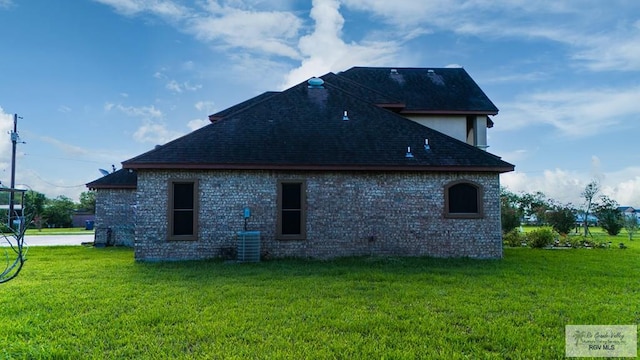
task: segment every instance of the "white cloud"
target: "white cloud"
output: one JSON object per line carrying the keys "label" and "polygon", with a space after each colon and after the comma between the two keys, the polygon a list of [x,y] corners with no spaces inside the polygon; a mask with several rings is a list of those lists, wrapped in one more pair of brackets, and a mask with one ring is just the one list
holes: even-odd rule
{"label": "white cloud", "polygon": [[91,153],[90,151],[78,146],[73,145],[63,141],[47,136],[40,137],[41,140],[50,144],[61,150],[65,153],[69,155],[76,156],[90,155]]}
{"label": "white cloud", "polygon": [[590,177],[586,174],[557,168],[552,170],[545,170],[541,176],[532,176],[528,174],[515,171],[500,175],[501,184],[513,192],[520,193],[520,192],[533,193],[539,191],[545,194],[549,198],[562,203],[571,203],[574,205],[581,205],[581,199],[580,195],[586,184],[590,181]]}
{"label": "white cloud", "polygon": [[248,11],[226,7],[214,6],[210,2],[209,13],[204,16],[194,17],[188,21],[187,31],[204,41],[216,42],[221,41],[229,46],[247,49],[290,58],[299,58],[298,52],[290,44],[297,34],[302,24],[301,20],[291,13],[271,11]]}
{"label": "white cloud", "polygon": [[189,71],[194,69],[195,68],[195,64],[194,61],[190,60],[185,62],[182,65],[182,69],[185,70]]}
{"label": "white cloud", "polygon": [[632,167],[624,170],[624,175],[626,179],[617,183],[612,185],[608,185],[603,188],[603,192],[623,206],[631,206],[637,209],[640,209],[640,168],[636,167]]}
{"label": "white cloud", "polygon": [[299,48],[304,57],[300,67],[293,70],[288,74],[282,87],[286,88],[314,76],[319,76],[331,71],[344,70],[356,64],[366,64],[373,66],[389,62],[396,54],[399,44],[395,42],[377,42],[345,43],[342,39],[342,31],[344,24],[344,19],[339,11],[340,3],[336,0],[314,0],[310,16],[316,22],[312,33],[299,39]]}
{"label": "white cloud", "polygon": [[536,124],[548,124],[560,131],[557,136],[586,137],[596,135],[608,131],[619,130],[621,126],[628,126],[635,123],[631,119],[638,119],[640,115],[640,87],[632,87],[628,88],[609,88],[581,90],[560,90],[534,93],[526,95],[512,103],[507,103],[501,106],[501,125],[498,131],[529,127]]}
{"label": "white cloud", "polygon": [[128,16],[133,16],[144,12],[148,12],[158,16],[163,17],[169,20],[175,20],[188,16],[189,10],[173,1],[167,0],[93,0],[112,7],[120,14]]}
{"label": "white cloud", "polygon": [[520,73],[521,72],[505,75],[501,75],[492,77],[488,77],[483,80],[483,84],[496,83],[514,83],[533,82],[537,82],[542,81],[549,78],[549,74],[539,71],[534,71],[536,72]]}
{"label": "white cloud", "polygon": [[605,33],[591,34],[587,37],[581,39],[580,46],[581,50],[574,54],[573,58],[584,63],[586,67],[594,71],[622,70],[623,71],[636,71],[640,70],[640,33],[640,26],[634,25],[626,25],[622,30],[611,33]]}
{"label": "white cloud", "polygon": [[137,141],[142,143],[163,144],[179,137],[184,134],[179,132],[167,129],[166,125],[161,123],[147,121],[137,129],[133,135],[133,138]]}
{"label": "white cloud", "polygon": [[[640,25],[636,15],[640,10],[640,3],[621,0],[613,0],[608,2],[579,0],[553,1],[474,0],[433,0],[426,2],[407,0],[398,0],[390,2],[386,0],[343,0],[344,5],[355,10],[371,13],[389,24],[405,31],[417,26],[424,27],[484,38],[501,38],[512,37],[524,39],[544,39],[567,45],[570,50],[569,57],[593,71],[616,70],[640,70]],[[561,18],[561,25],[557,25]]]}
{"label": "white cloud", "polygon": [[203,111],[207,113],[207,115],[211,114],[215,108],[215,103],[212,101],[199,101],[194,104],[194,107],[199,111]]}
{"label": "white cloud", "polygon": [[205,119],[196,119],[189,121],[187,125],[190,129],[192,131],[196,130],[209,124],[210,124],[210,121]]}
{"label": "white cloud", "polygon": [[106,103],[104,107],[105,111],[110,111],[114,109],[118,110],[128,116],[144,119],[163,118],[163,113],[153,105],[149,106],[134,107],[132,106],[123,106],[122,104]]}
{"label": "white cloud", "polygon": [[291,58],[298,58],[297,51],[291,46],[303,22],[292,13],[281,11],[264,11],[254,10],[252,5],[241,1],[229,1],[222,5],[217,1],[199,2],[200,9],[190,8],[182,5],[175,1],[147,0],[95,0],[101,3],[113,7],[117,12],[126,16],[135,16],[141,14],[149,14],[163,19],[185,33],[192,34],[203,41],[229,47],[241,48],[273,55],[283,56]]}
{"label": "white cloud", "polygon": [[103,4],[111,6],[119,13],[129,16],[134,15],[140,12],[145,8],[143,2],[135,0],[94,0],[97,2],[103,3]]}
{"label": "white cloud", "polygon": [[188,82],[179,83],[174,80],[172,80],[167,83],[165,87],[169,90],[170,90],[176,93],[181,93],[187,91],[195,91],[203,87],[199,84],[192,84],[187,81]]}
{"label": "white cloud", "polygon": [[600,195],[605,195],[615,200],[622,206],[632,206],[640,209],[640,166],[631,166],[611,172],[600,172],[596,158],[593,167],[590,172],[583,172],[560,169],[546,170],[540,175],[517,172],[505,173],[500,176],[501,184],[513,192],[520,193],[532,193],[539,191],[545,194],[548,198],[553,199],[561,203],[571,203],[575,206],[581,206],[584,201],[581,194],[587,184],[594,179],[598,180],[600,184]]}
{"label": "white cloud", "polygon": [[503,152],[499,155],[506,161],[512,163],[516,163],[529,157],[530,151],[526,149],[518,149],[510,152]]}

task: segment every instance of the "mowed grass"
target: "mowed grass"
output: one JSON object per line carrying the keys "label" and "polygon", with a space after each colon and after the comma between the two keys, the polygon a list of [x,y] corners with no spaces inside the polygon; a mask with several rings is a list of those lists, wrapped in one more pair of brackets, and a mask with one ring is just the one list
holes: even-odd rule
{"label": "mowed grass", "polygon": [[26,229],[26,235],[30,236],[37,235],[72,235],[93,234],[95,230],[87,230],[83,227],[78,227],[76,228],[43,228],[39,230],[37,229]]}
{"label": "mowed grass", "polygon": [[610,324],[631,325],[640,322],[640,240],[635,241],[626,249],[537,250],[524,248],[506,249],[503,260],[438,259],[428,258],[353,258],[328,261],[277,260],[253,264],[241,264],[212,261],[165,263],[135,263],[131,249],[78,247],[36,247],[29,249],[27,263],[17,279],[0,286],[0,359],[100,359],[104,358],[171,359],[334,359],[564,359],[564,336],[566,324]]}

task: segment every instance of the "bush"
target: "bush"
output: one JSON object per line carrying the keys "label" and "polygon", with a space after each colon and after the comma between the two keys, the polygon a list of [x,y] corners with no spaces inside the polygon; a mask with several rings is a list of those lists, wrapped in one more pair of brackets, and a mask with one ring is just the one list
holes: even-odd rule
{"label": "bush", "polygon": [[554,235],[552,231],[548,229],[540,229],[529,232],[527,235],[527,243],[533,248],[542,248],[552,244],[554,240]]}
{"label": "bush", "polygon": [[510,231],[503,236],[503,240],[506,244],[507,246],[514,247],[520,247],[523,241],[525,240],[523,235],[522,235],[518,229],[515,229]]}
{"label": "bush", "polygon": [[567,242],[570,244],[572,248],[578,248],[583,247],[584,243],[584,239],[583,241],[582,237],[577,236],[574,236],[572,237],[568,237],[568,238]]}
{"label": "bush", "polygon": [[0,223],[0,233],[12,233],[11,229],[5,224],[4,223]]}
{"label": "bush", "polygon": [[606,211],[599,214],[599,219],[602,229],[606,231],[608,235],[615,236],[619,234],[624,225],[622,217],[619,212],[615,211]]}
{"label": "bush", "polygon": [[569,207],[565,207],[552,211],[547,214],[547,220],[554,230],[560,234],[569,234],[575,225],[575,215],[573,210]]}
{"label": "bush", "polygon": [[520,217],[517,210],[511,206],[507,206],[503,205],[501,209],[501,225],[503,234],[507,234],[513,232],[511,231],[515,229],[520,226]]}

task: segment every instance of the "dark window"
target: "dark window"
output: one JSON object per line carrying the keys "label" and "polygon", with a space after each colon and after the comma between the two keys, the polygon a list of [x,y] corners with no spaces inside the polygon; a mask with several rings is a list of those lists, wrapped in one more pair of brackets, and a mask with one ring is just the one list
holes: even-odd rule
{"label": "dark window", "polygon": [[480,186],[474,183],[461,181],[452,183],[445,187],[445,215],[449,217],[464,217],[473,218],[482,217],[482,190]]}
{"label": "dark window", "polygon": [[193,240],[197,239],[197,182],[193,181],[185,182],[170,181],[169,223],[169,239],[174,240]]}
{"label": "dark window", "polygon": [[278,238],[283,239],[304,239],[306,235],[305,226],[305,186],[304,182],[298,181],[281,181],[278,185]]}
{"label": "dark window", "polygon": [[449,213],[478,213],[477,192],[477,188],[471,184],[462,183],[449,187]]}

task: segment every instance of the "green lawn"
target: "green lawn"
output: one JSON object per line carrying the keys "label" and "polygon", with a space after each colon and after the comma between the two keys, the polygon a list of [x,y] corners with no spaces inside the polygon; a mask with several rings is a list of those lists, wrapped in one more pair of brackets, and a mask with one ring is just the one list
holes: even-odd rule
{"label": "green lawn", "polygon": [[168,263],[134,263],[131,249],[78,247],[36,247],[29,249],[27,263],[17,279],[0,286],[0,358],[49,359],[124,358],[161,359],[212,359],[216,358],[255,359],[357,358],[386,359],[547,359],[564,358],[564,327],[568,324],[636,324],[640,323],[640,240],[628,242],[629,248],[548,250],[522,248],[506,249],[504,260],[488,261],[461,259],[403,258],[362,258],[327,261],[279,260],[252,264],[237,264],[214,261]]}
{"label": "green lawn", "polygon": [[36,229],[26,229],[26,235],[74,235],[89,234],[93,234],[95,230],[87,230],[83,227],[76,228],[44,228],[40,230]]}

